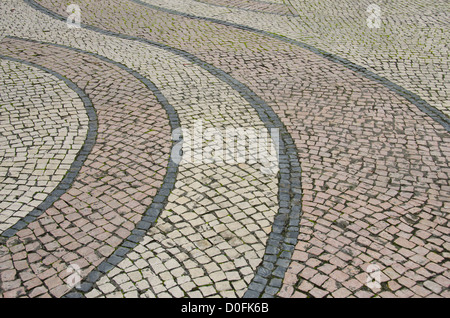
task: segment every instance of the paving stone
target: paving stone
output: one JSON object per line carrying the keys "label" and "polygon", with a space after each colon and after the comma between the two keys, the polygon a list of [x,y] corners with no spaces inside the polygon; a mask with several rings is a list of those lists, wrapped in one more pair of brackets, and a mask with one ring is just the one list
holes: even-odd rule
{"label": "paving stone", "polygon": [[[91,28],[75,29],[39,10],[40,6],[67,18],[67,3],[62,0],[37,0],[33,7],[21,1],[7,0],[1,2],[0,54],[26,62],[0,58],[0,99],[4,105],[0,127],[0,261],[1,297],[58,297],[67,296],[106,297],[272,297],[435,297],[448,297],[449,186],[448,87],[448,47],[446,43],[448,2],[421,0],[413,4],[381,3],[382,29],[369,28],[366,21],[369,2],[348,0],[341,4],[314,1],[134,0],[80,1],[83,22]],[[257,162],[198,161],[198,153],[185,151],[184,159],[176,168],[173,164],[171,129],[182,126],[185,144],[201,130],[233,128],[255,131],[270,126],[283,127],[281,155],[269,169]],[[79,266],[81,277],[94,284],[92,291],[71,292],[65,284],[70,264]],[[384,292],[368,291],[369,264],[379,269]],[[255,142],[241,142],[245,151],[257,148]],[[217,19],[213,21],[186,16],[182,13]],[[235,27],[232,23],[249,26],[256,30]],[[201,143],[211,151],[215,144]]]}

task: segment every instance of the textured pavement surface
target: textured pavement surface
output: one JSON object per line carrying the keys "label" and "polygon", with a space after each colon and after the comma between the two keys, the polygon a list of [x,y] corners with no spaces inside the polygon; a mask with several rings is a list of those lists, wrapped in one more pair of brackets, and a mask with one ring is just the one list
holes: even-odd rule
{"label": "textured pavement surface", "polygon": [[[0,10],[0,297],[284,297],[288,298],[325,297],[450,297],[450,146],[449,61],[448,42],[450,6],[448,1],[378,2],[365,1],[229,0],[70,0],[2,0]],[[185,146],[202,133],[201,145],[214,149],[218,142],[207,132],[235,130],[250,132],[277,131],[279,139],[266,139],[264,161],[251,159],[252,149],[261,147],[252,134],[240,149],[250,155],[242,161],[212,160],[198,160],[197,153],[184,151],[182,162],[175,161],[174,151],[182,139]],[[80,6],[81,28],[68,28],[69,4]],[[380,6],[380,28],[369,28],[371,3]]]}

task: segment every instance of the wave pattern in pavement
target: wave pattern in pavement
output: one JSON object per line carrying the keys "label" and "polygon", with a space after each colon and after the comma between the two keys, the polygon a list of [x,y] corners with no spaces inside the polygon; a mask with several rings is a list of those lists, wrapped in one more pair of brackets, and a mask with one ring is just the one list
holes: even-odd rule
{"label": "wave pattern in pavement", "polygon": [[[80,1],[83,23],[89,27],[70,31],[60,19],[42,13],[45,9],[67,18],[67,0],[28,0],[24,2],[5,1],[0,6],[6,12],[1,34],[61,44],[102,55],[151,79],[177,111],[182,125],[192,129],[200,118],[211,128],[231,126],[261,128],[267,124],[260,112],[229,83],[225,83],[223,74],[242,84],[272,110],[293,142],[302,170],[287,177],[285,159],[280,161],[280,179],[262,177],[258,166],[218,167],[213,164],[181,165],[174,190],[169,194],[157,222],[105,273],[96,277],[93,290],[86,290],[88,296],[151,297],[242,296],[247,289],[246,296],[317,297],[377,297],[448,296],[449,276],[449,138],[447,128],[425,114],[415,101],[391,87],[387,81],[379,80],[352,66],[294,42],[240,26],[169,11],[150,5],[153,1]],[[61,255],[52,252],[53,243],[42,229],[32,223],[6,242],[0,251],[1,287],[7,297],[33,290],[29,296],[46,295],[61,296],[68,290],[62,284],[64,266],[59,264]],[[75,248],[86,273],[95,272],[116,247],[128,244],[126,239],[140,218],[136,215],[125,231],[119,222],[116,240],[99,256],[99,243],[85,250],[84,241]],[[440,81],[426,76],[426,69],[420,62],[416,68],[424,71],[405,77],[395,77],[389,67],[384,74],[376,64],[373,71],[414,92],[437,108],[443,98],[426,97],[423,90],[439,87]],[[51,267],[37,285],[21,286],[40,271],[22,261],[34,237],[50,245],[34,260]],[[367,266],[376,264],[381,271],[381,287],[373,290],[367,287]],[[291,37],[294,33],[276,25],[284,19],[295,25],[295,17],[272,15],[275,22],[259,29],[272,30]],[[265,13],[242,10],[234,19],[248,15],[247,23],[264,23]],[[287,234],[278,228],[291,229],[284,245],[272,246],[270,242]],[[166,131],[158,144],[169,153],[170,133]],[[13,50],[17,40],[9,38],[1,42],[4,51]],[[85,162],[84,169],[98,169],[102,159]],[[81,189],[69,199],[78,200],[89,193]],[[59,216],[57,209],[66,208],[56,204],[45,213]],[[89,55],[60,48],[66,56]],[[79,80],[78,85],[88,93],[89,80]],[[9,54],[23,58],[27,50],[16,50]],[[27,58],[37,63],[42,57],[33,56],[31,47]],[[20,18],[39,22],[31,25],[18,22]],[[144,199],[147,207],[152,203],[153,192]],[[18,259],[19,269],[5,270]],[[367,67],[366,60],[350,57],[354,61]],[[109,181],[120,183],[125,176],[119,175]],[[416,76],[426,83],[414,86]],[[301,202],[285,198],[301,195]],[[301,191],[289,186],[301,182]],[[287,209],[291,218],[279,218]],[[77,227],[84,227],[85,218],[80,218]],[[301,13],[295,1],[289,2]],[[165,165],[161,162],[161,180]],[[98,175],[88,181],[95,184]],[[101,81],[109,83],[109,75]],[[122,160],[111,158],[118,165]],[[155,183],[155,192],[162,183]]]}

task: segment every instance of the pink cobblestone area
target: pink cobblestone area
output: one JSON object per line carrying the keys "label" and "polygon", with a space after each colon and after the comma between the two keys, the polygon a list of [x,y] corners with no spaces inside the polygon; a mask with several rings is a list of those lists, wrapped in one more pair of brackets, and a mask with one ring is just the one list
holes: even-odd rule
{"label": "pink cobblestone area", "polygon": [[[48,45],[10,39],[0,42],[0,54],[11,56],[47,67],[70,79],[87,93],[96,110],[98,118],[98,133],[95,145],[71,188],[49,209],[26,228],[20,231],[0,247],[1,291],[5,297],[26,295],[31,297],[48,295],[58,297],[63,296],[69,289],[64,281],[70,273],[66,270],[69,264],[76,264],[87,274],[114,251],[117,246],[129,235],[151,202],[164,177],[169,153],[170,128],[165,113],[146,86],[127,72],[91,56]],[[148,134],[144,144],[140,136],[144,134]]]}

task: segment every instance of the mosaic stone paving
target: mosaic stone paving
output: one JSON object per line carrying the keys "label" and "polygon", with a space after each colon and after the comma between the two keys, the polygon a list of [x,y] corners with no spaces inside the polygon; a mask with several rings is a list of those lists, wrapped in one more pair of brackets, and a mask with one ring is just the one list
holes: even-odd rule
{"label": "mosaic stone paving", "polygon": [[0,291],[0,297],[143,297],[147,298],[216,297],[281,297],[285,298],[330,297],[450,297],[450,154],[448,20],[450,5],[445,1],[416,1],[412,4],[362,1],[232,0],[70,0],[3,0],[0,4]]}

